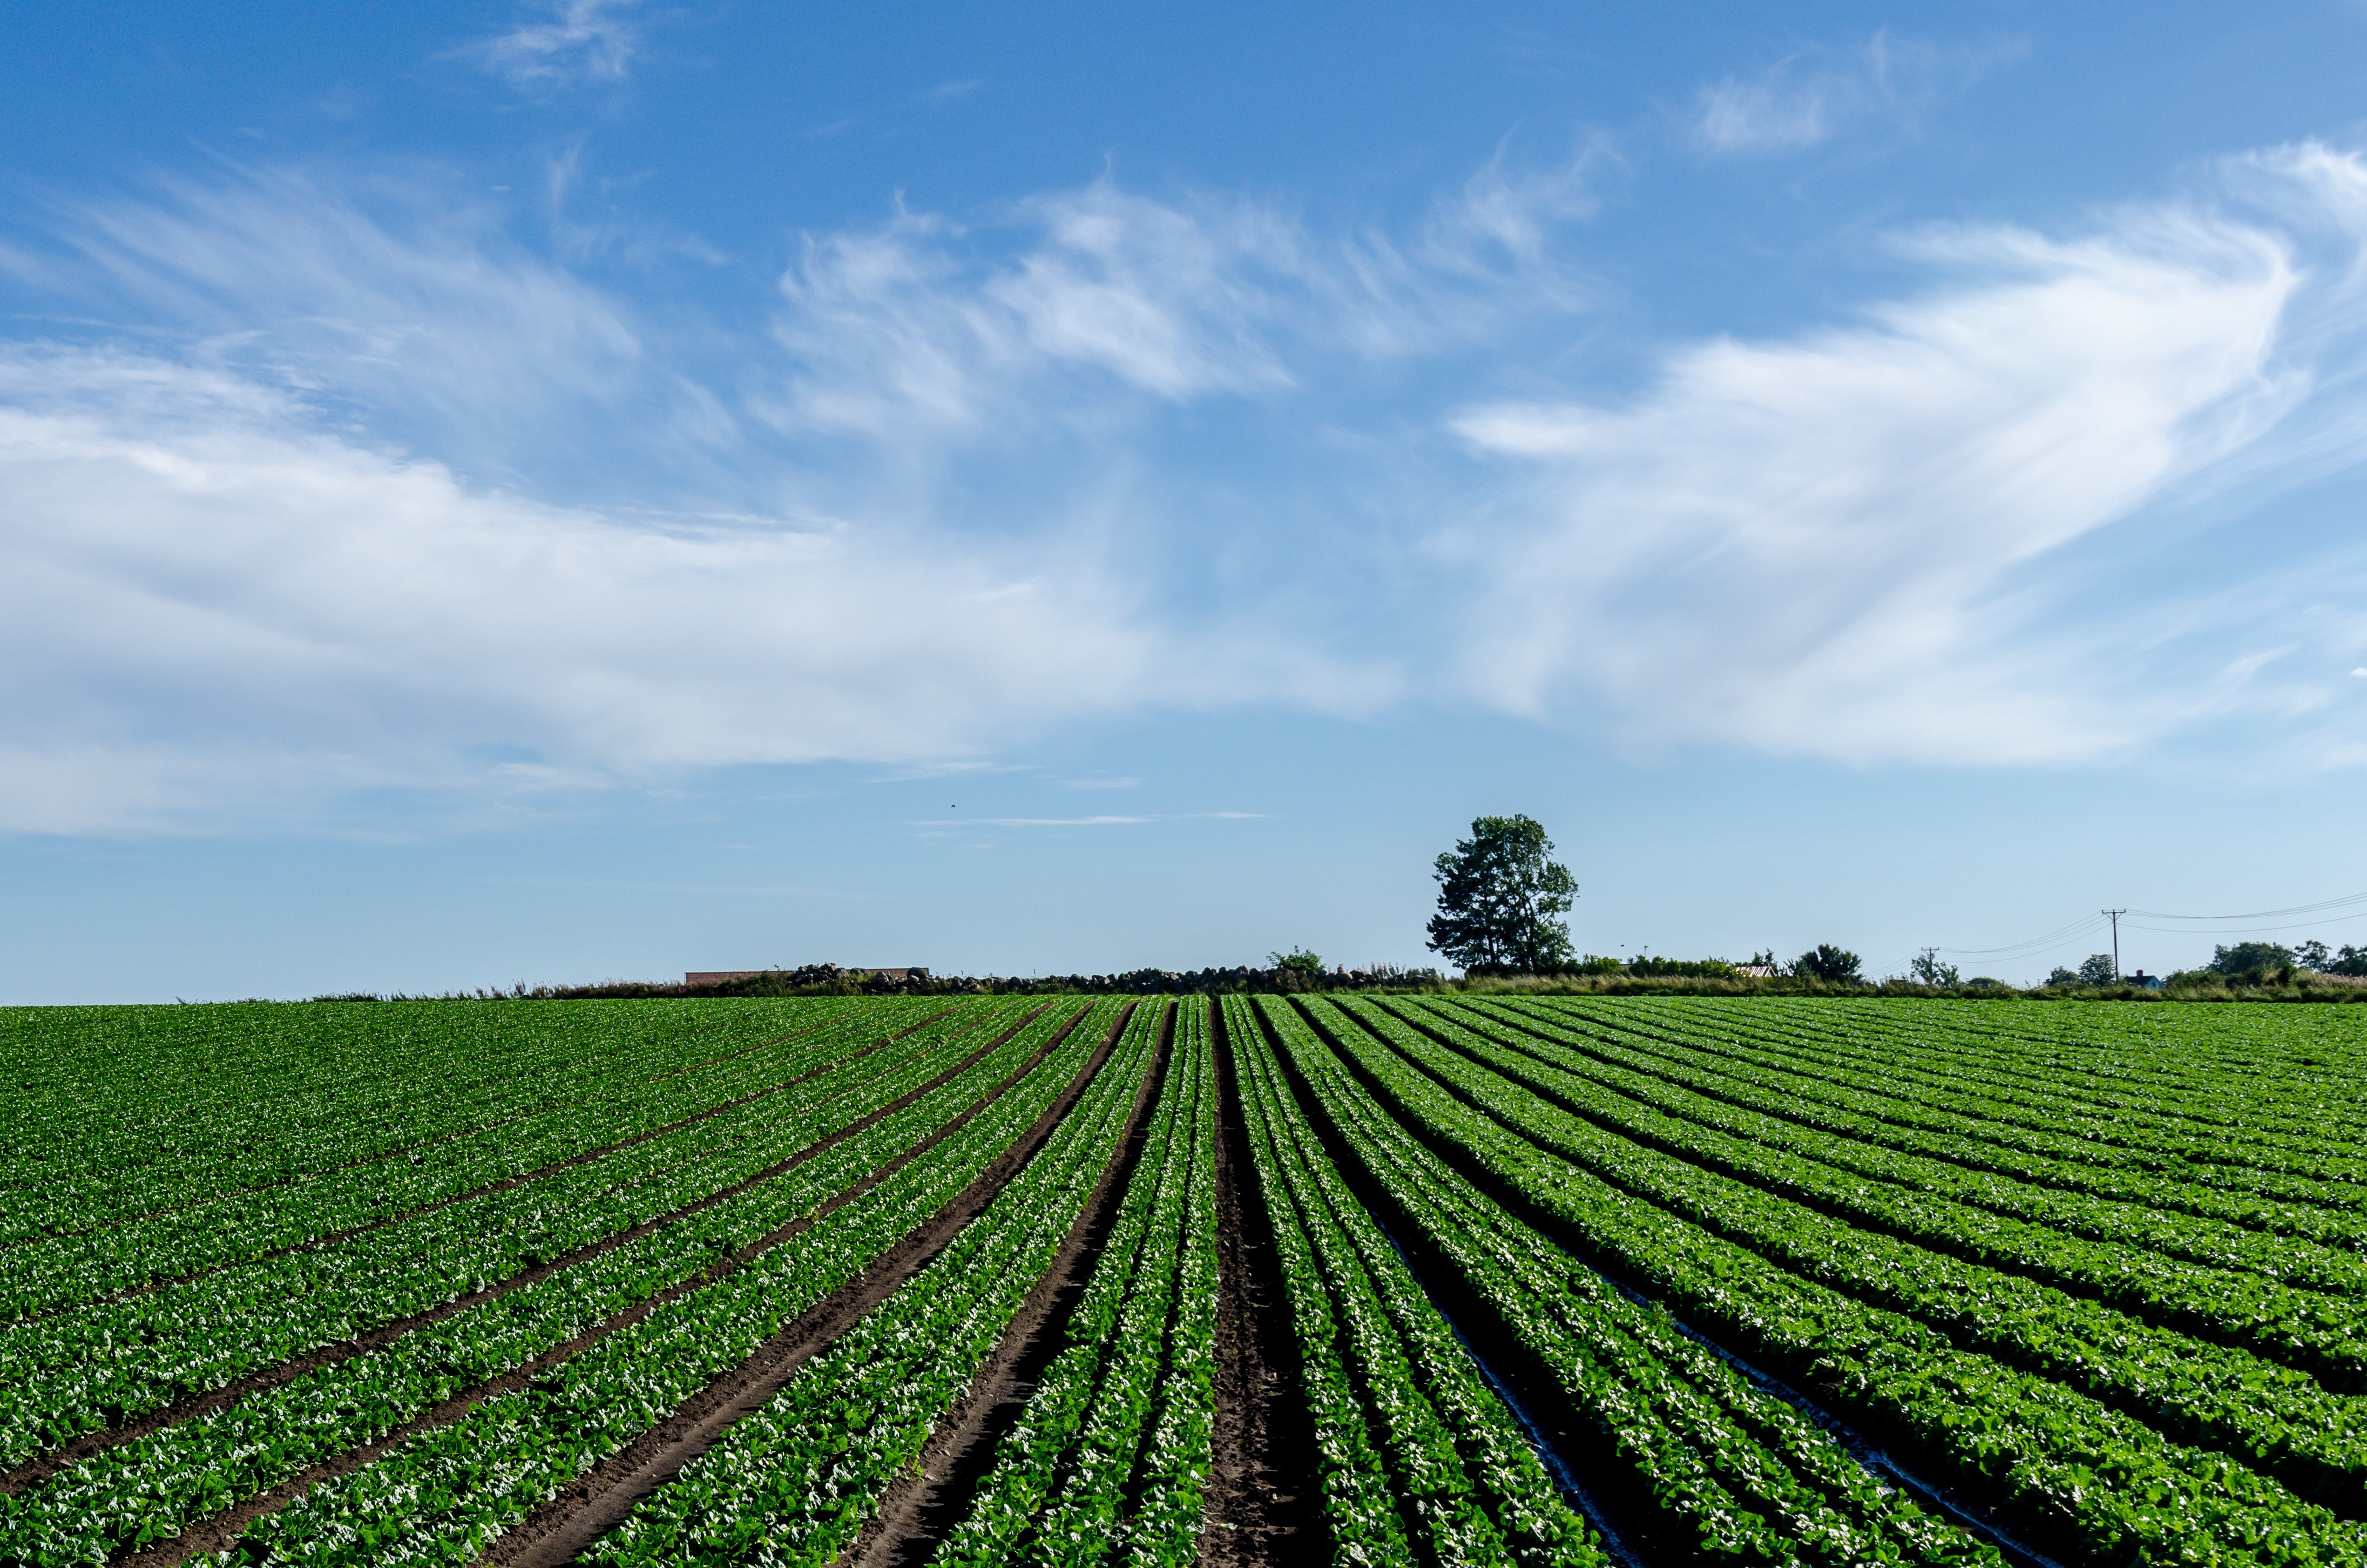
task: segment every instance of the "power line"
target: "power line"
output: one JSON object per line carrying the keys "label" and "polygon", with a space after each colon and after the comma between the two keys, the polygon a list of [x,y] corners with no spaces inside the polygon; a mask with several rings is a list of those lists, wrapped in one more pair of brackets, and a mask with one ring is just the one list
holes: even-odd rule
{"label": "power line", "polygon": [[2307,904],[2259,912],[2214,915],[2181,915],[2148,910],[2136,910],[2129,912],[2146,918],[2175,920],[2184,922],[2224,922],[2274,918],[2295,915],[2310,914],[2367,903],[2367,892]]}
{"label": "power line", "polygon": [[2067,926],[2022,942],[1984,949],[1941,948],[1935,950],[1965,957],[2026,957],[2067,945],[2104,924],[2105,916],[2100,912],[2086,916]]}
{"label": "power line", "polygon": [[2345,915],[2274,926],[2249,925],[2212,926],[2165,926],[2142,925],[2133,921],[2131,929],[2185,936],[2259,935],[2302,929],[2316,929],[2367,916],[2367,908]]}
{"label": "power line", "polygon": [[[2085,935],[2107,925],[2112,931],[2115,975],[2119,974],[2118,921],[2131,915],[2131,930],[2189,936],[2263,934],[2298,929],[2367,917],[2367,892],[2311,903],[2243,914],[2190,915],[2127,908],[2105,909],[2025,941],[1989,949],[1935,948],[1928,950],[1962,957],[2014,959],[2033,957],[2071,945]],[[2316,915],[2320,918],[2269,926],[2227,924],[2281,918],[2298,915]],[[2157,926],[2140,923],[2150,919],[2186,923],[2177,926]]]}

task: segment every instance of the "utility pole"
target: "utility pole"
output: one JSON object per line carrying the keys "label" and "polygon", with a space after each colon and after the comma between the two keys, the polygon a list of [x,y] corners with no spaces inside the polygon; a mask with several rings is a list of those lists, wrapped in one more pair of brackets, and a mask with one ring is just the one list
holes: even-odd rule
{"label": "utility pole", "polygon": [[2127,913],[2125,908],[2101,910],[2112,923],[2112,941],[2113,980],[2116,984],[2121,975],[2117,935],[2117,920],[2120,915]]}

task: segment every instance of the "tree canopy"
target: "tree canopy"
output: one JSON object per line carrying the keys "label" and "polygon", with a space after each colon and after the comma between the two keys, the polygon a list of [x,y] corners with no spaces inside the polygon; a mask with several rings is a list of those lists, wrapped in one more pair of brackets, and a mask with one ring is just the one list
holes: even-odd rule
{"label": "tree canopy", "polygon": [[2293,970],[2297,958],[2293,950],[2280,944],[2253,940],[2240,942],[2232,946],[2215,946],[2214,958],[2208,968],[2211,972],[2236,978],[2259,979],[2271,974]]}
{"label": "tree canopy", "polygon": [[1804,953],[1792,966],[1794,974],[1831,983],[1855,983],[1860,978],[1861,960],[1859,955],[1829,943],[1822,943]]}
{"label": "tree canopy", "polygon": [[1440,885],[1438,911],[1428,922],[1428,946],[1467,971],[1537,973],[1565,969],[1575,958],[1567,924],[1560,919],[1577,898],[1577,884],[1566,868],[1550,860],[1553,846],[1541,824],[1524,815],[1475,818],[1470,837],[1437,858],[1433,872]]}

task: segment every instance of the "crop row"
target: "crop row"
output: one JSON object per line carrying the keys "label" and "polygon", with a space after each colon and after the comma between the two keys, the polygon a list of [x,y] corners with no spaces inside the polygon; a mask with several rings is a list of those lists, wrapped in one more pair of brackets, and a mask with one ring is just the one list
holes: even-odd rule
{"label": "crop row", "polygon": [[[0,1507],[7,1540],[40,1545],[42,1562],[64,1562],[165,1537],[335,1455],[381,1438],[443,1403],[532,1362],[587,1334],[603,1335],[629,1323],[634,1311],[698,1281],[733,1257],[822,1212],[887,1164],[972,1111],[982,1096],[1039,1050],[1056,1022],[1048,1018],[986,1062],[804,1164],[581,1263],[345,1360],[315,1369],[224,1408],[147,1435],[79,1463]],[[979,1117],[964,1128],[990,1142],[1002,1119]]]}
{"label": "crop row", "polygon": [[[943,1073],[965,1041],[941,1040],[949,1023],[917,1034],[893,1071],[840,1085],[828,1075],[771,1099],[512,1190],[352,1238],[334,1248],[273,1260],[58,1320],[19,1325],[0,1335],[0,1458],[11,1466],[64,1442],[224,1385],[250,1373],[443,1306],[677,1210],[756,1175]],[[968,1072],[970,1082],[991,1082],[1017,1042]]]}
{"label": "crop row", "polygon": [[1562,1115],[1501,1078],[1484,1116],[1370,1034],[1342,1034],[1341,1043],[1360,1081],[1395,1115],[1459,1169],[1512,1203],[1580,1254],[1643,1286],[1671,1311],[1828,1399],[1843,1415],[1915,1454],[1955,1486],[1995,1496],[2062,1550],[2108,1562],[2158,1563],[2238,1560],[2271,1563],[2367,1562],[2367,1533],[2228,1457],[2176,1444],[2150,1426],[2060,1384],[1958,1347],[1929,1325],[1852,1298],[1635,1197],[1515,1131],[1529,1108]]}
{"label": "crop row", "polygon": [[1110,1555],[1127,1564],[1188,1564],[1196,1549],[1213,1407],[1208,1370],[1215,1308],[1213,1152],[1214,1081],[1205,1006],[1195,997],[1178,1007],[1167,1074],[1147,1138],[1083,1291],[1062,1326],[1062,1347],[1050,1361],[957,1522],[929,1561],[966,1568],[1042,1560],[1082,1566]]}
{"label": "crop row", "polygon": [[897,1017],[854,1013],[833,1026],[651,1083],[621,1074],[599,1092],[554,1109],[528,1113],[422,1153],[311,1177],[283,1187],[242,1194],[93,1233],[47,1240],[0,1253],[0,1323],[55,1312],[169,1278],[188,1277],[320,1241],[580,1158],[588,1151],[657,1132],[678,1121],[842,1062],[879,1041],[901,1023]]}
{"label": "crop row", "polygon": [[776,1003],[724,1010],[666,1003],[646,1013],[601,1004],[565,1004],[548,1010],[399,1004],[381,1006],[141,1009],[188,1023],[169,1032],[170,1050],[126,1058],[108,1050],[110,1019],[93,1019],[92,1038],[55,1039],[48,1028],[10,1041],[22,1110],[0,1178],[0,1241],[78,1232],[436,1142],[597,1091],[622,1072],[648,1078],[845,1010],[835,999],[823,1010]]}
{"label": "crop row", "polygon": [[1664,1085],[1657,1096],[1641,1089],[1623,1093],[1493,1043],[1478,1047],[1489,1070],[1521,1083],[1562,1108],[1627,1142],[1725,1175],[1857,1225],[2104,1301],[2159,1325],[2241,1346],[2269,1359],[2309,1371],[2342,1392],[2367,1388],[2367,1304],[2339,1296],[2292,1289],[2259,1276],[2187,1264],[2124,1245],[2077,1237],[1920,1192],[1863,1181],[1819,1157],[1826,1139],[1796,1129],[1788,1147],[1770,1146],[1670,1114],[1659,1103],[1682,1093]]}
{"label": "crop row", "polygon": [[[1406,1007],[1403,1016],[1460,1018],[1509,1047],[1672,1115],[1734,1136],[1813,1153],[1818,1161],[1881,1181],[2070,1234],[2217,1268],[2254,1273],[2300,1289],[2341,1294],[2367,1291],[2367,1256],[2141,1202],[2132,1203],[2022,1181],[1992,1169],[1975,1168],[1952,1158],[1897,1148],[1898,1134],[1817,1108],[1774,1086],[1755,1091],[1744,1074],[1722,1074],[1669,1065],[1603,1042],[1541,1041],[1535,1030],[1509,1030],[1501,1016]],[[2172,1178],[2156,1177],[2146,1183],[2163,1197],[2183,1186]]]}
{"label": "crop row", "polygon": [[1216,1173],[1217,1087],[1208,1008],[1196,995],[1179,1004],[1177,1039],[1188,1054],[1194,1098],[1190,1125],[1190,1165],[1172,1308],[1169,1315],[1161,1369],[1128,1491],[1131,1507],[1121,1528],[1124,1568],[1184,1568],[1195,1561],[1204,1521],[1203,1497],[1214,1466],[1216,1332],[1218,1295]]}
{"label": "crop row", "polygon": [[594,1562],[630,1568],[683,1562],[829,1562],[849,1546],[897,1474],[915,1466],[933,1430],[1003,1335],[1014,1314],[1049,1266],[1116,1158],[1156,1052],[1163,999],[1137,1006],[1121,1050],[1037,1153],[938,1256],[802,1369],[768,1401],[640,1506],[587,1554]]}
{"label": "crop row", "polygon": [[[1778,1015],[1746,1031],[1719,1020],[1718,1015],[1642,1008],[1613,1014],[1578,1006],[1517,1003],[1503,1010],[1567,1028],[1575,1026],[1640,1046],[1648,1040],[1719,1061],[1738,1061],[1797,1075],[1806,1082],[1863,1096],[1842,1103],[1886,1120],[2080,1165],[2161,1176],[2233,1195],[2352,1213],[2367,1208],[2367,1193],[2356,1182],[2321,1178],[2306,1169],[2268,1168],[2233,1159],[2212,1140],[2155,1138],[2135,1119],[2104,1124],[2057,1113],[2077,1096],[2067,1088],[2044,1101],[2030,1096],[1999,1106],[1993,1096],[1954,1092],[1902,1081],[1867,1043],[1843,1039],[1809,1051],[1788,1036]],[[1891,1052],[1911,1060],[1911,1047]]]}
{"label": "crop row", "polygon": [[[1961,1113],[1970,1135],[2091,1164],[2167,1174],[2227,1192],[2348,1211],[2367,1208],[2367,1189],[2302,1152],[2274,1151],[2269,1163],[2254,1159],[2218,1129],[2168,1131],[2144,1116],[2099,1116],[2078,1109],[2094,1087],[2077,1081],[2000,1092],[1997,1074],[1972,1066],[1938,1085],[1904,1081],[1899,1074],[1915,1070],[1928,1046],[1918,1032],[1876,1017],[1852,1029],[1813,1017],[1791,1026],[1779,1009],[1752,1024],[1707,1010],[1682,1013],[1649,1007],[1626,1015],[1626,1024],[1683,1040],[1687,1048],[1720,1056],[1744,1054],[1841,1086],[1875,1085],[1877,1095],[1895,1096],[1911,1116],[1918,1106]],[[2344,1124],[2351,1113],[2346,1108],[2315,1112],[2320,1127]],[[2095,1028],[2107,1030],[2119,1013],[2101,1012]]]}
{"label": "crop row", "polygon": [[2252,1354],[2157,1328],[2109,1307],[1855,1227],[1798,1204],[1617,1139],[1489,1073],[1489,1044],[1439,1020],[1426,1038],[1388,1013],[1352,1003],[1350,1010],[1410,1060],[1549,1152],[1770,1259],[1874,1304],[1912,1315],[1963,1346],[2067,1384],[2175,1437],[2225,1451],[2279,1476],[2297,1491],[2353,1516],[2367,1513],[2367,1402],[2330,1393],[2304,1373],[2265,1363]]}
{"label": "crop row", "polygon": [[[1091,1011],[1025,1075],[915,1154],[908,1124],[891,1143],[872,1142],[889,1121],[861,1135],[874,1162],[900,1142],[909,1156],[891,1155],[877,1184],[722,1275],[626,1320],[573,1355],[538,1370],[525,1387],[485,1397],[450,1423],[398,1438],[353,1472],[322,1482],[282,1508],[250,1524],[239,1542],[193,1562],[218,1565],[296,1562],[323,1564],[470,1562],[537,1507],[667,1419],[684,1401],[742,1363],[782,1327],[858,1278],[874,1260],[970,1185],[1057,1101],[1101,1048],[1118,1010],[1106,1003]],[[839,1165],[842,1179],[855,1170],[852,1160]]]}
{"label": "crop row", "polygon": [[[1603,1491],[1650,1498],[1643,1513],[1656,1540],[1722,1560],[1776,1564],[1826,1562],[1993,1562],[1996,1555],[1872,1478],[1829,1436],[1714,1354],[1562,1254],[1452,1172],[1379,1110],[1301,1018],[1276,1005],[1267,1014],[1326,1127],[1417,1245],[1439,1259],[1479,1315],[1545,1370],[1579,1425],[1612,1460],[1595,1471]],[[1327,1029],[1355,1028],[1332,1009],[1318,1006],[1308,1013]]]}
{"label": "crop row", "polygon": [[[1897,1039],[1944,1063],[1952,1058],[1992,1060],[2023,1075],[2076,1077],[2103,1090],[2156,1097],[2173,1107],[2196,1108],[2214,1092],[2231,1092],[2234,1104],[2264,1098],[2327,1037],[2317,1026],[2333,1016],[2284,1010],[2274,1012],[2047,1006],[2002,1011],[1961,1002],[1920,1005],[1908,1008],[1846,999],[1830,1007],[1786,1002],[1767,1016],[1805,1031],[1825,1030]],[[1732,1012],[1721,1001],[1713,1011]]]}
{"label": "crop row", "polygon": [[[1867,1077],[1910,1096],[1928,1096],[1994,1119],[2101,1143],[2208,1165],[2225,1165],[2351,1183],[2367,1180],[2367,1149],[2301,1120],[2280,1128],[2278,1116],[2255,1109],[2248,1114],[2206,1118],[2152,1097],[2119,1094],[2091,1072],[2021,1074],[1993,1052],[1967,1051],[1958,1062],[1924,1029],[1905,1037],[1880,1017],[1843,1025],[1838,1014],[1810,1015],[1795,1024],[1779,1011],[1757,1021],[1748,1033],[1772,1047],[1824,1060],[1829,1070]],[[1685,1015],[1663,1006],[1637,1009],[1639,1017],[1674,1017]],[[1728,1029],[1741,1021],[1727,1014]]]}
{"label": "crop row", "polygon": [[1896,1046],[1906,1059],[1975,1083],[2026,1085],[2029,1098],[2074,1097],[2092,1105],[2225,1126],[2247,1132],[2282,1130],[2307,1137],[2314,1119],[2343,1109],[2367,1084],[2355,1061],[2347,1029],[2314,1027],[2339,1016],[2284,1008],[2266,1017],[2255,1010],[2040,1007],[2003,1013],[1953,1005],[1908,1008],[1850,1002],[1829,1007],[1780,1006],[1762,1014],[1738,1013],[1721,1001],[1709,1009],[1737,1024],[1785,1027],[1803,1039],[1836,1039],[1881,1050]]}
{"label": "crop row", "polygon": [[1604,1562],[1599,1544],[1562,1498],[1505,1408],[1398,1254],[1345,1187],[1299,1112],[1249,1002],[1226,998],[1226,1032],[1241,1111],[1297,1335],[1335,1561],[1365,1563],[1585,1565]]}
{"label": "crop row", "polygon": [[1439,1013],[1502,1036],[1505,1027],[1627,1069],[1652,1074],[1735,1105],[1968,1171],[2175,1213],[2191,1214],[2279,1237],[2293,1236],[2352,1250],[2367,1244],[2367,1214],[2196,1182],[2191,1163],[2173,1172],[2038,1151],[2010,1129],[1956,1113],[1910,1106],[1873,1091],[1815,1075],[1736,1043],[1698,1041],[1680,1026],[1661,1030],[1585,1023],[1568,1012],[1514,1007],[1449,1006]]}

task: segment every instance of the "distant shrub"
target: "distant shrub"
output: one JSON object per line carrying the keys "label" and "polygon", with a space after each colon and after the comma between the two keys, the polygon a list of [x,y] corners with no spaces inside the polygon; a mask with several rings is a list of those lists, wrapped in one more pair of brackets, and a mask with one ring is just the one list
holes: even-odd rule
{"label": "distant shrub", "polygon": [[2293,949],[2278,943],[2247,941],[2231,946],[2216,946],[2207,971],[2232,979],[2258,980],[2279,976],[2289,979],[2297,959]]}
{"label": "distant shrub", "polygon": [[1862,961],[1859,955],[1829,943],[1822,943],[1802,955],[1790,968],[1795,975],[1833,984],[1856,983],[1860,978]]}

